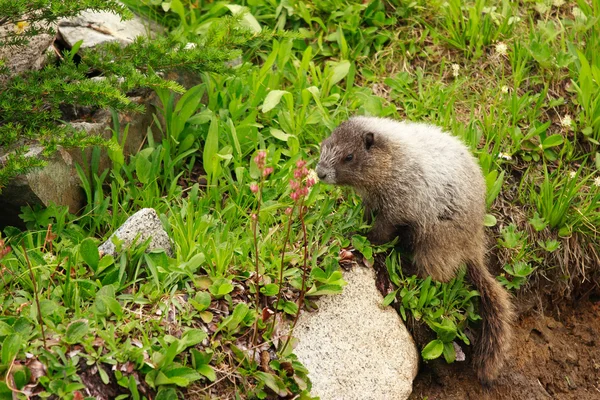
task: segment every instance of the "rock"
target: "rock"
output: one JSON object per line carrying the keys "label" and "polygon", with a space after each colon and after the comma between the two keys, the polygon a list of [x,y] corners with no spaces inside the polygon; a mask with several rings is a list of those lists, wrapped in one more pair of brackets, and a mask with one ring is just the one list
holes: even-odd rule
{"label": "rock", "polygon": [[107,42],[117,41],[124,45],[132,43],[137,36],[146,36],[150,32],[155,32],[159,29],[157,24],[152,24],[151,28],[147,27],[152,23],[143,19],[136,15],[132,19],[123,21],[120,16],[109,12],[97,12],[89,10],[82,12],[79,16],[59,21],[58,28],[58,32],[69,47],[71,47],[80,40],[83,40],[81,49],[94,47]]}
{"label": "rock", "polygon": [[[3,188],[0,197],[0,226],[12,225],[17,226],[22,224],[18,217],[21,207],[28,205],[41,204],[47,206],[54,204],[68,206],[71,213],[76,213],[80,208],[84,199],[84,195],[80,185],[80,181],[73,163],[72,157],[68,152],[61,149],[50,158],[44,168],[36,169],[26,174],[18,175],[7,187]],[[42,146],[32,144],[25,155],[31,157],[39,156],[43,150]],[[0,165],[8,155],[3,154],[0,158]]]}
{"label": "rock", "polygon": [[[54,36],[47,34],[42,34],[29,38],[29,43],[24,46],[14,46],[0,47],[0,59],[4,60],[11,74],[17,74],[29,70],[38,70],[44,65],[47,59],[47,54],[54,40]],[[15,29],[14,24],[0,25],[0,37],[4,36]],[[9,79],[11,75],[0,75],[0,82],[4,82],[5,80]]]}
{"label": "rock", "polygon": [[374,270],[356,266],[352,271],[346,272],[344,276],[348,284],[340,295],[321,298],[318,312],[302,314],[293,335],[300,340],[294,352],[309,371],[309,377],[313,384],[311,394],[325,400],[361,400],[406,399],[412,391],[412,382],[418,371],[419,356],[413,340],[396,311],[390,307],[380,308],[383,298],[376,288]]}
{"label": "rock", "polygon": [[116,256],[117,254],[116,247],[112,240],[115,235],[122,243],[124,249],[130,246],[135,242],[140,244],[151,238],[147,251],[158,249],[163,249],[167,255],[172,256],[173,253],[171,241],[168,235],[165,231],[159,218],[155,210],[151,208],[144,208],[129,217],[122,226],[117,229],[98,249],[101,254]]}

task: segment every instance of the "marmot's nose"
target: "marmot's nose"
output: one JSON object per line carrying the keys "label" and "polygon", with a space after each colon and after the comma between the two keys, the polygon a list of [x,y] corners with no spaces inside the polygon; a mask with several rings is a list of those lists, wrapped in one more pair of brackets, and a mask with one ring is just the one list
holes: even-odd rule
{"label": "marmot's nose", "polygon": [[327,174],[323,172],[323,171],[318,164],[316,170],[316,171],[319,179],[322,180],[327,176]]}

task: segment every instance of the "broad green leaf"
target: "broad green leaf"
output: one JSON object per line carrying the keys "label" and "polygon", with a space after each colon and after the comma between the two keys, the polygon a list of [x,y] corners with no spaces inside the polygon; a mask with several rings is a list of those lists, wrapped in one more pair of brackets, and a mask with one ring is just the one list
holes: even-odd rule
{"label": "broad green leaf", "polygon": [[277,139],[282,141],[287,142],[291,135],[292,134],[287,134],[281,130],[273,128],[272,128],[268,131],[270,131],[271,135]]}
{"label": "broad green leaf", "polygon": [[444,348],[444,345],[442,341],[437,339],[430,342],[425,346],[421,352],[423,359],[428,360],[436,359],[441,356]]}
{"label": "broad green leaf", "polygon": [[276,107],[280,102],[283,95],[290,92],[283,90],[273,90],[268,93],[265,99],[261,108],[262,112],[266,113]]}
{"label": "broad green leaf", "polygon": [[279,290],[279,286],[276,284],[268,284],[260,288],[260,291],[263,295],[268,296],[276,296]]}
{"label": "broad green leaf", "polygon": [[80,247],[80,253],[85,263],[91,267],[94,272],[98,270],[99,258],[99,254],[97,246],[94,240],[90,238],[86,238],[81,242]]}
{"label": "broad green leaf", "polygon": [[22,340],[20,334],[14,333],[5,338],[2,344],[1,356],[0,360],[1,360],[2,365],[7,366],[11,365],[18,353],[20,349],[22,344]]}
{"label": "broad green leaf", "polygon": [[349,61],[344,60],[339,62],[334,65],[331,75],[330,82],[330,86],[333,86],[347,76],[351,65]]}
{"label": "broad green leaf", "polygon": [[492,227],[496,225],[497,224],[497,220],[496,217],[491,214],[486,214],[484,218],[484,226],[488,227]]}
{"label": "broad green leaf", "polygon": [[86,320],[78,320],[70,323],[66,331],[65,337],[65,341],[70,344],[74,344],[79,342],[84,336],[86,336],[89,330],[88,321]]}
{"label": "broad green leaf", "polygon": [[216,374],[213,368],[209,365],[201,365],[197,370],[198,372],[212,382],[216,381]]}
{"label": "broad green leaf", "polygon": [[563,143],[564,139],[560,134],[554,134],[544,139],[542,144],[545,149],[548,148],[552,147],[557,146]]}

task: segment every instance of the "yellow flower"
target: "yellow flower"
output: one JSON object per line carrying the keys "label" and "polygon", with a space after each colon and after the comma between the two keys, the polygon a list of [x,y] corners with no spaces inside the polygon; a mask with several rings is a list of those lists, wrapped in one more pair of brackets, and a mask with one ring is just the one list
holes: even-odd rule
{"label": "yellow flower", "polygon": [[29,23],[25,21],[20,21],[15,24],[15,33],[18,34],[22,34],[27,26],[29,25]]}

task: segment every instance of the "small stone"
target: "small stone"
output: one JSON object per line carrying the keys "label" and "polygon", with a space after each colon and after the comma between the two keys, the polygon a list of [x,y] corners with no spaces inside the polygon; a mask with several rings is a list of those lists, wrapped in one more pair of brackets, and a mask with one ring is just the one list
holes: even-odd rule
{"label": "small stone", "polygon": [[144,208],[139,211],[128,218],[123,225],[116,230],[98,249],[101,254],[105,254],[112,255],[113,257],[117,255],[116,247],[112,240],[115,235],[123,244],[123,248],[125,249],[132,245],[137,240],[138,245],[144,242],[149,238],[151,238],[147,251],[151,251],[155,249],[163,249],[167,255],[172,256],[173,252],[170,238],[162,226],[162,224],[155,210],[151,208]]}

